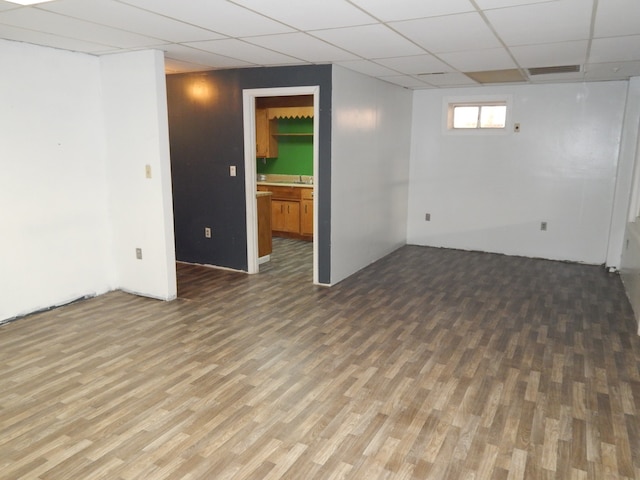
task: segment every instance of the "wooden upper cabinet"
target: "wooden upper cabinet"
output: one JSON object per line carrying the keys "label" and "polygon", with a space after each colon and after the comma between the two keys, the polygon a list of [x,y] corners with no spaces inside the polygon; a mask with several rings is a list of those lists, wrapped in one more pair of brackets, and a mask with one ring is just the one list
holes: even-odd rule
{"label": "wooden upper cabinet", "polygon": [[256,121],[256,157],[261,158],[274,158],[278,156],[278,146],[276,137],[274,135],[277,131],[277,120],[270,120],[268,109],[264,108],[257,108],[255,113]]}

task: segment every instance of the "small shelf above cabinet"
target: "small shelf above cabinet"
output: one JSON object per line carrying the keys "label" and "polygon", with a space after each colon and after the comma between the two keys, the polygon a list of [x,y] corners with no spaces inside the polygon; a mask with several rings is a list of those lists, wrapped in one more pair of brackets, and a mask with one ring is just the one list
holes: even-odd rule
{"label": "small shelf above cabinet", "polygon": [[313,106],[300,106],[294,107],[287,106],[283,107],[270,107],[268,110],[269,113],[268,116],[269,119],[280,118],[312,118],[314,115]]}

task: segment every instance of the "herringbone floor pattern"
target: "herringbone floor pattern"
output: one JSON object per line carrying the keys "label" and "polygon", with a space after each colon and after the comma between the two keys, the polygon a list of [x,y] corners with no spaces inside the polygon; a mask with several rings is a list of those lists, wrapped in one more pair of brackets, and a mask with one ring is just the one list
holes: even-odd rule
{"label": "herringbone floor pattern", "polygon": [[311,285],[310,244],[278,240],[272,261],[255,276],[179,264],[179,300],[165,303],[117,292],[31,316],[0,327],[0,479],[19,479],[571,479],[640,478],[640,341],[619,278],[598,267],[460,251],[406,246],[330,289]]}

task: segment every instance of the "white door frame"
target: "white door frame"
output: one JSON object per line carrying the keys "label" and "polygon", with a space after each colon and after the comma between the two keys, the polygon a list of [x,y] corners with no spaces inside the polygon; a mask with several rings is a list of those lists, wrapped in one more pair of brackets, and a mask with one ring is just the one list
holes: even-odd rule
{"label": "white door frame", "polygon": [[314,230],[313,241],[313,283],[318,285],[318,247],[316,239],[318,238],[318,201],[319,167],[318,163],[319,137],[319,117],[320,113],[319,102],[319,86],[303,86],[299,87],[288,87],[249,89],[243,89],[243,108],[245,168],[246,214],[247,246],[247,272],[251,274],[259,272],[258,252],[257,223],[256,186],[256,154],[255,105],[256,97],[313,95],[314,108],[313,135],[313,154],[314,192],[313,198],[314,208],[313,226]]}

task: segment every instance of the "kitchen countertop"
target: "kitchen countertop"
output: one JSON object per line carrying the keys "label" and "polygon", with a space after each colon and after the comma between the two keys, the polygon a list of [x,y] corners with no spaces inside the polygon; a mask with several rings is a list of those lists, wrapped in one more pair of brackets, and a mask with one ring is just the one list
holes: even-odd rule
{"label": "kitchen countertop", "polygon": [[314,175],[301,175],[279,174],[257,174],[257,185],[272,186],[281,186],[301,188],[302,187],[312,188],[314,181]]}
{"label": "kitchen countertop", "polygon": [[313,184],[294,182],[273,182],[263,181],[259,181],[258,180],[257,185],[272,186],[285,186],[289,187],[308,188],[313,188]]}
{"label": "kitchen countertop", "polygon": [[256,192],[256,197],[267,196],[273,195],[272,194],[272,192],[264,191],[260,191]]}

